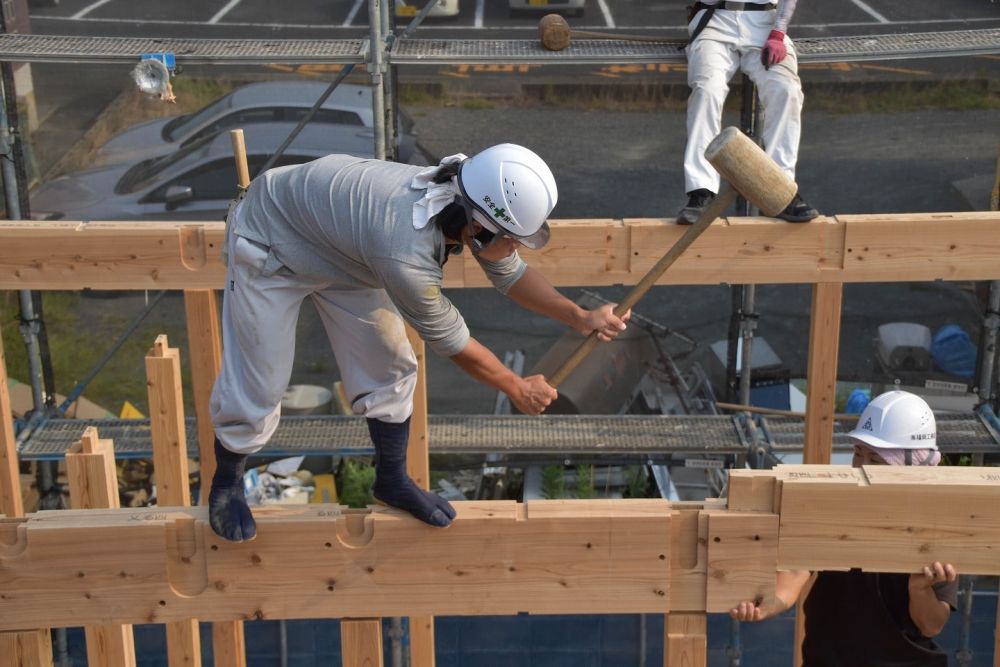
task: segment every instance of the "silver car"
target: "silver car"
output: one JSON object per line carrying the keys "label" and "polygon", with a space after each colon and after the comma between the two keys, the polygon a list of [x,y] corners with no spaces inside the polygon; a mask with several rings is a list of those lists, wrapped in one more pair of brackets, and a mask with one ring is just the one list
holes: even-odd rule
{"label": "silver car", "polygon": [[[206,137],[251,123],[268,122],[299,122],[329,86],[323,81],[269,81],[244,85],[196,112],[141,123],[124,130],[96,150],[95,164],[101,166],[126,162],[130,163],[167,154],[197,142]],[[329,124],[373,128],[372,94],[369,86],[342,83],[338,85],[311,119],[310,124]],[[400,114],[400,161],[409,162],[417,149],[411,121]]]}
{"label": "silver car", "polygon": [[[229,202],[236,195],[237,177],[230,134],[222,133],[203,138],[167,155],[147,159],[131,164],[119,164],[68,174],[42,184],[31,195],[32,218],[47,220],[220,220],[224,218]],[[304,128],[279,159],[275,166],[307,162],[331,153],[346,153],[364,157],[373,156],[372,131],[365,128],[310,124]],[[262,168],[295,127],[295,123],[268,123],[244,126],[244,136],[251,179]]]}

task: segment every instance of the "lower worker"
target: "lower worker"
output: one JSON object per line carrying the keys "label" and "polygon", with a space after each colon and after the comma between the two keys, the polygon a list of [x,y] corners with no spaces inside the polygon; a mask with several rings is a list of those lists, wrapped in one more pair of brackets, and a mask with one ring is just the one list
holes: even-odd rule
{"label": "lower worker", "polygon": [[[932,641],[941,631],[957,605],[957,571],[950,563],[934,562],[911,574],[879,573],[858,571],[818,573],[805,601],[805,634],[802,646],[803,667],[948,667],[947,655]],[[853,466],[878,465],[935,466],[942,457],[937,447],[935,418],[928,404],[920,397],[904,391],[891,391],[874,398],[862,413],[857,426],[850,434],[854,447]],[[767,614],[754,601],[744,601],[730,611],[731,617],[743,621],[758,621],[783,611],[795,604],[811,576],[809,571],[778,571],[776,581],[776,609]]]}
{"label": "lower worker", "polygon": [[[767,154],[794,182],[801,130],[800,118],[804,98],[797,68],[797,55],[793,42],[786,34],[797,0],[779,0],[775,2],[734,2],[727,0],[707,0],[693,3],[688,29],[689,41],[686,51],[688,64],[688,84],[691,90],[687,104],[687,143],[684,156],[685,191],[688,199],[676,218],[679,224],[694,224],[707,206],[719,194],[720,176],[704,155],[707,146],[720,133],[724,103],[729,91],[729,81],[740,69],[756,84],[761,103],[763,148]],[[791,222],[806,222],[818,216],[818,212],[797,193],[778,217]]]}
{"label": "lower worker", "polygon": [[406,473],[406,453],[418,365],[403,325],[407,322],[435,353],[448,357],[475,379],[507,395],[519,412],[538,416],[558,395],[541,374],[520,378],[471,335],[459,311],[442,292],[443,266],[467,246],[493,285],[519,305],[607,342],[624,330],[630,313],[618,318],[611,303],[587,311],[566,298],[518,256],[518,247],[543,248],[550,236],[546,220],[558,200],[556,182],[547,164],[529,148],[501,143],[468,158],[458,153],[429,168],[335,154],[304,164],[271,169],[256,178],[229,213],[227,229],[227,276],[222,319],[224,357],[211,399],[217,466],[209,497],[210,524],[216,533],[232,542],[253,539],[257,530],[243,491],[246,458],[266,445],[278,425],[281,400],[291,377],[297,316],[303,301],[309,297],[321,317],[354,414],[365,415],[375,454],[374,499],[407,512],[432,526],[447,527],[456,515],[451,505],[436,494],[421,489]]}

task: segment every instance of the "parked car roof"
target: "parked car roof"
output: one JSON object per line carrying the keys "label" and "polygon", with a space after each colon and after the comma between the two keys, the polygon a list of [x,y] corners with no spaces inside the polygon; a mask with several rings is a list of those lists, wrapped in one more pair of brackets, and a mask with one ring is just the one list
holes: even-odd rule
{"label": "parked car roof", "polygon": [[[258,82],[239,87],[195,112],[141,123],[126,129],[97,149],[95,163],[101,165],[136,161],[168,153],[209,136],[251,123],[276,122],[299,122],[328,88],[327,82],[294,80]],[[336,87],[311,119],[310,125],[336,125],[373,127],[371,87],[342,83]],[[400,160],[409,161],[417,149],[410,119],[400,117]]]}
{"label": "parked car roof", "polygon": [[[65,175],[42,184],[31,194],[31,206],[34,217],[41,219],[106,220],[215,220],[223,217],[230,201],[236,194],[237,178],[231,141],[227,133],[205,138],[175,152],[129,164],[115,164]],[[306,162],[333,153],[345,153],[365,157],[373,157],[373,138],[371,129],[356,127],[305,126],[274,166]],[[295,123],[261,123],[244,127],[244,136],[251,178],[257,173],[295,127]]]}

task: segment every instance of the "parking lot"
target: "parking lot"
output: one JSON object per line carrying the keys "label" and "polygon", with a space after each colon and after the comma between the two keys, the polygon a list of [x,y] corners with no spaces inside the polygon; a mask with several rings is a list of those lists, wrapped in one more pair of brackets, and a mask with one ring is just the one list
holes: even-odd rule
{"label": "parking lot", "polygon": [[[342,37],[367,29],[369,0],[298,0],[293,3],[277,3],[266,0],[183,0],[166,4],[157,0],[62,0],[55,6],[31,6],[31,18],[34,32],[45,34],[75,34],[149,36],[151,31],[164,35],[247,37],[285,36]],[[790,33],[794,36],[810,36],[931,31],[994,27],[1000,24],[1000,8],[989,0],[950,0],[946,2],[915,0],[903,3],[886,0],[831,0],[829,2],[799,2]],[[573,26],[582,29],[614,29],[681,36],[685,29],[686,0],[587,0],[583,17],[570,19]],[[420,30],[434,35],[471,38],[479,31],[503,31],[507,36],[523,38],[537,27],[537,15],[512,16],[506,0],[459,0],[459,15],[453,18],[427,20]]]}

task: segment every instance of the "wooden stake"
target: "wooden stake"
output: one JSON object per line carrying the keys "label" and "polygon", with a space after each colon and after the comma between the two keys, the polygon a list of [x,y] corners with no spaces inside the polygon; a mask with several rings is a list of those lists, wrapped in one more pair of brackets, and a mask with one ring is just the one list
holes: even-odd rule
{"label": "wooden stake", "polygon": [[[70,501],[72,509],[103,509],[120,507],[113,445],[112,441],[99,439],[97,428],[88,427],[80,440],[68,450],[65,457],[70,488]],[[89,667],[134,667],[136,663],[133,628],[131,624],[86,625],[85,630],[88,663]]]}
{"label": "wooden stake", "polygon": [[52,667],[52,652],[51,635],[49,630],[28,630],[30,631],[0,632],[0,667]]}
{"label": "wooden stake", "polygon": [[[180,367],[179,350],[169,347],[166,335],[158,335],[146,358],[147,383],[158,505],[190,506],[189,472]],[[201,667],[200,638],[197,619],[170,622],[166,629],[169,667]]]}
{"label": "wooden stake", "polygon": [[843,287],[841,283],[816,283],[813,287],[807,378],[808,387],[803,462],[807,464],[829,464],[831,459],[836,397],[837,368]]}
{"label": "wooden stake", "polygon": [[665,616],[664,667],[704,667],[707,660],[707,632],[706,615],[701,613],[684,613],[674,612]]}
{"label": "wooden stake", "polygon": [[0,513],[9,517],[19,517],[24,515],[23,502],[21,492],[19,470],[15,438],[12,425],[12,414],[8,384],[7,370],[2,335],[0,335]]}
{"label": "wooden stake", "polygon": [[383,667],[382,637],[381,619],[344,619],[340,625],[341,629],[342,667]]}

